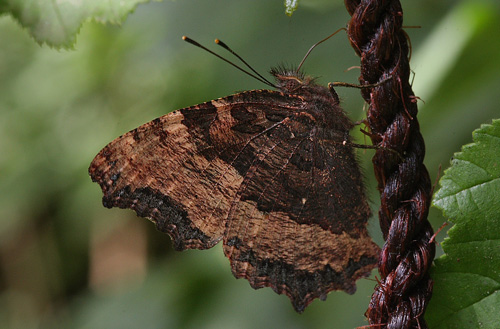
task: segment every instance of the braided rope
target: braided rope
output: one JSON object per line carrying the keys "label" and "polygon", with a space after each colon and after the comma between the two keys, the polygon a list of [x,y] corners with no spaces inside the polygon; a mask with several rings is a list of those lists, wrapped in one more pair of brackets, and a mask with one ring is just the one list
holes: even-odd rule
{"label": "braided rope", "polygon": [[[371,84],[393,77],[376,88],[362,89],[362,94],[369,106],[367,120],[373,144],[380,146],[372,159],[381,197],[381,206],[379,210],[379,220],[385,242],[379,260],[379,271],[381,278],[375,289],[366,315],[371,326],[382,328],[428,328],[423,316],[432,293],[432,281],[429,276],[428,271],[435,254],[435,245],[430,240],[433,235],[433,230],[427,219],[431,198],[431,184],[428,172],[423,163],[425,152],[425,147],[417,119],[417,108],[416,99],[409,83],[410,75],[408,37],[402,29],[403,14],[400,2],[396,0],[345,0],[346,8],[352,17],[348,29],[349,39],[354,49],[361,59],[361,84]],[[403,157],[394,156],[394,152],[387,152],[387,148],[395,150]]]}

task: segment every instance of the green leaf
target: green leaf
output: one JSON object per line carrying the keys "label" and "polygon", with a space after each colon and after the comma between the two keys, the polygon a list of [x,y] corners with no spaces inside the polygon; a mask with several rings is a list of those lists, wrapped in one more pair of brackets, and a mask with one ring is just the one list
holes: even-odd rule
{"label": "green leaf", "polygon": [[40,44],[46,43],[50,46],[58,48],[72,48],[76,40],[76,36],[81,26],[85,21],[94,20],[103,23],[119,24],[124,21],[127,15],[132,12],[139,3],[149,2],[149,0],[81,0],[77,1],[67,0],[6,0],[0,6],[0,14],[11,14],[23,27],[27,29],[33,38]]}
{"label": "green leaf", "polygon": [[446,254],[436,260],[431,275],[435,282],[433,295],[426,316],[429,326],[434,329],[449,328],[499,328],[500,318],[500,248],[500,120],[493,120],[492,125],[483,125],[473,133],[473,143],[463,146],[462,152],[456,153],[452,161],[452,166],[447,170],[440,182],[442,187],[435,195],[433,203],[445,213],[455,225],[448,232],[449,237],[441,244]]}
{"label": "green leaf", "polygon": [[297,10],[299,0],[284,0],[285,10],[285,14],[288,16],[292,16],[293,12]]}

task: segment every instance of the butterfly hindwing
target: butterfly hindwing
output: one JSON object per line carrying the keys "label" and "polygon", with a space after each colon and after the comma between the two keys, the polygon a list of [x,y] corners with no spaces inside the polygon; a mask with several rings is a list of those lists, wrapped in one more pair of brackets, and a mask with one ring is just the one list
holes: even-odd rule
{"label": "butterfly hindwing", "polygon": [[[324,298],[330,290],[343,290],[352,294],[355,290],[355,280],[368,275],[377,260],[377,247],[371,240],[364,226],[370,213],[359,184],[360,176],[346,177],[341,171],[355,159],[352,149],[328,139],[328,134],[305,114],[287,119],[268,136],[260,136],[252,141],[252,148],[259,150],[258,155],[248,169],[230,210],[224,240],[224,252],[230,258],[234,276],[247,278],[254,289],[270,285],[277,293],[288,295],[297,311],[301,312],[315,298]],[[352,206],[346,210],[342,202]],[[345,196],[353,196],[352,200],[345,200]]]}

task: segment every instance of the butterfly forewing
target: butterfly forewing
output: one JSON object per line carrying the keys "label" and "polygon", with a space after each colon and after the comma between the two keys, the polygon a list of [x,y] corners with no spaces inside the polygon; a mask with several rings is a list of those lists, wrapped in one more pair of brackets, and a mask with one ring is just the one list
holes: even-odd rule
{"label": "butterfly forewing", "polygon": [[[251,101],[259,91],[252,91],[216,100],[173,112],[143,125],[119,137],[106,146],[94,159],[89,169],[92,180],[100,184],[104,194],[103,203],[108,207],[133,208],[140,216],[152,219],[160,230],[172,236],[176,249],[196,248],[201,249],[210,248],[222,238],[228,211],[243,178],[244,171],[249,161],[249,141],[260,134],[265,134],[289,114],[290,110],[283,107],[271,114],[271,120],[267,119],[266,114],[271,108],[267,106],[255,106]],[[279,93],[271,92],[272,97],[279,97]]]}

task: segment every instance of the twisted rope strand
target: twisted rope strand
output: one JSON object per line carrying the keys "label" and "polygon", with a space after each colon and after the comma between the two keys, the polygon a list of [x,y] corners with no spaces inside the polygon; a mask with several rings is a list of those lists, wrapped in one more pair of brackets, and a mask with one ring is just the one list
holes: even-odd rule
{"label": "twisted rope strand", "polygon": [[[361,84],[371,84],[382,81],[388,77],[393,78],[375,88],[362,90],[362,94],[369,106],[367,120],[373,145],[381,146],[372,159],[381,199],[379,214],[380,225],[385,241],[379,260],[379,271],[381,278],[375,289],[366,314],[371,326],[378,328],[428,328],[423,317],[432,293],[432,281],[429,276],[428,271],[435,254],[435,245],[431,241],[433,230],[427,218],[431,197],[431,182],[426,168],[423,164],[425,153],[425,145],[419,128],[416,99],[409,83],[410,72],[408,39],[406,34],[402,29],[403,13],[399,0],[345,0],[346,8],[352,17],[349,24],[348,33],[351,44],[361,59],[361,75],[359,79]],[[402,157],[395,156],[385,149],[393,149],[400,153]]]}

